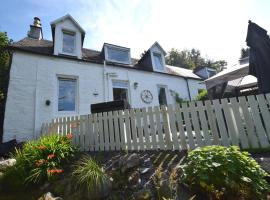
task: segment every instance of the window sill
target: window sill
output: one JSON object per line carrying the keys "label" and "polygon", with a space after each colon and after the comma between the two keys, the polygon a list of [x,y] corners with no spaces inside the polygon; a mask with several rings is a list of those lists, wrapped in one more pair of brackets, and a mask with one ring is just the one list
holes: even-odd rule
{"label": "window sill", "polygon": [[59,52],[59,56],[71,58],[78,58],[78,56],[74,54],[62,53],[64,52],[60,53]]}

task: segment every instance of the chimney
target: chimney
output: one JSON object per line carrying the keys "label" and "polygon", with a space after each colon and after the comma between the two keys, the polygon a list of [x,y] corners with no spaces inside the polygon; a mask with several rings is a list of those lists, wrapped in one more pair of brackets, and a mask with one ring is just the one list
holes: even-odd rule
{"label": "chimney", "polygon": [[30,25],[30,30],[28,32],[28,37],[40,40],[41,39],[43,39],[43,36],[41,23],[40,19],[38,17],[34,17],[34,20],[33,25]]}

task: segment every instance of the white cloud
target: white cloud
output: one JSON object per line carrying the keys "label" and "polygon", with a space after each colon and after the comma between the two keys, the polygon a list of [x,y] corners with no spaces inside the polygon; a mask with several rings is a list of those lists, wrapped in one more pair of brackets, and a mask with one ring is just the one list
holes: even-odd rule
{"label": "white cloud", "polygon": [[80,9],[72,10],[87,33],[85,43],[85,47],[92,48],[100,50],[104,42],[130,47],[132,52],[132,57],[137,57],[153,43],[157,40],[167,51],[174,47],[179,49],[190,48],[196,48],[201,50],[202,54],[212,59],[224,59],[231,64],[236,63],[240,53],[240,48],[245,46],[245,40],[248,22],[249,19],[258,20],[258,24],[267,25],[267,21],[262,13],[258,12],[259,6],[254,10],[255,1],[236,0],[228,0],[224,1],[218,0],[206,0],[202,1],[196,0],[177,0],[159,1],[155,0],[115,1],[86,1],[80,0],[78,3]]}

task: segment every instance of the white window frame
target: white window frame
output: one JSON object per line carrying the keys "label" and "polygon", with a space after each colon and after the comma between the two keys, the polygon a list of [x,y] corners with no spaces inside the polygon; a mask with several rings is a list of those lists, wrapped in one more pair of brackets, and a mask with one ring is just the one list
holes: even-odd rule
{"label": "white window frame", "polygon": [[[112,100],[114,100],[113,94],[113,90],[114,88],[118,88],[127,89],[127,96],[128,100],[127,98],[129,104],[131,104],[130,92],[130,88],[129,81],[125,80],[113,79],[111,85],[112,83]],[[122,82],[126,84],[128,86],[124,87],[120,87],[122,86],[118,87],[114,87],[114,82]]]}
{"label": "white window frame", "polygon": [[[111,45],[106,44],[105,47],[105,57],[106,61],[118,63],[130,65],[131,63],[130,49],[128,48],[122,47]],[[123,62],[118,60],[110,59],[109,60],[108,52],[108,48],[117,50],[122,51],[128,52],[128,62]]]}
{"label": "white window frame", "polygon": [[159,96],[159,89],[161,88],[165,88],[165,93],[167,105],[169,105],[169,99],[168,90],[168,86],[166,85],[158,84],[157,87],[157,92],[158,102],[161,107],[161,105],[160,104],[158,94]]}
{"label": "white window frame", "polygon": [[[68,115],[77,114],[79,109],[79,80],[77,76],[67,75],[57,75],[56,78],[57,84],[57,88],[56,105],[56,113],[60,115]],[[75,89],[76,87],[75,96],[75,110],[73,111],[59,111],[58,108],[59,101],[58,103],[59,97],[59,79],[66,79],[75,80],[76,82],[76,84]]]}
{"label": "white window frame", "polygon": [[[163,54],[160,52],[155,51],[153,52],[152,53],[152,60],[154,68],[154,70],[160,72],[164,72],[165,70],[165,63]],[[160,55],[163,69],[161,69],[157,68],[155,61],[155,54],[156,54]]]}
{"label": "white window frame", "polygon": [[[62,43],[61,50],[62,54],[73,56],[76,56],[76,32],[71,30],[63,29],[62,30],[62,36],[61,40],[62,38]],[[74,38],[74,52],[72,53],[66,52],[63,50],[64,42],[64,34],[73,34]]]}

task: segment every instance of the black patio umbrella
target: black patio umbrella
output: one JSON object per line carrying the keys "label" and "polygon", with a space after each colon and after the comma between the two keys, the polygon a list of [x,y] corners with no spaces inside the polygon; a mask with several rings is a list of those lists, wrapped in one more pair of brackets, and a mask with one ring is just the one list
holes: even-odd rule
{"label": "black patio umbrella", "polygon": [[258,81],[258,86],[260,94],[261,93],[269,93],[270,91],[270,39],[268,35],[267,36],[267,31],[259,26],[255,23],[249,21],[248,30],[246,40],[247,46],[251,47],[250,48],[249,63],[249,74],[253,75],[253,76],[257,77]]}

